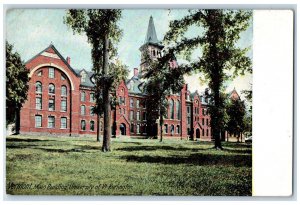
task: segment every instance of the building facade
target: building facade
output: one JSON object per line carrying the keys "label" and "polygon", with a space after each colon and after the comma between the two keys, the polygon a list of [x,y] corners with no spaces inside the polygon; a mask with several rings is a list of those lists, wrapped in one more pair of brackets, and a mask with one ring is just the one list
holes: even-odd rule
{"label": "building facade", "polygon": [[[92,111],[95,101],[94,97],[95,93],[94,85],[91,81],[93,73],[84,69],[77,70],[72,67],[70,57],[64,58],[52,44],[41,52],[25,63],[30,72],[29,77],[30,77],[28,94],[28,99],[24,104],[21,110],[21,117],[20,132],[24,134],[46,134],[76,136],[96,135],[97,125],[97,117]],[[112,129],[113,135],[120,136],[120,135],[140,137],[144,137],[148,136],[147,113],[146,109],[147,103],[147,95],[143,90],[144,81],[141,76],[146,65],[145,60],[146,54],[150,54],[151,58],[160,58],[163,47],[157,39],[156,33],[152,17],[150,17],[145,43],[140,47],[141,55],[141,62],[139,68],[134,68],[134,75],[129,79],[120,83],[116,91],[116,93],[119,103],[112,112]],[[166,119],[164,119],[163,135],[167,137],[189,139],[211,140],[211,136],[210,117],[208,113],[208,99],[204,94],[194,93],[190,93],[186,84],[179,93],[175,93],[168,96],[168,113]],[[102,132],[102,118],[100,121],[100,132]],[[155,131],[158,135],[159,130],[156,126]]]}

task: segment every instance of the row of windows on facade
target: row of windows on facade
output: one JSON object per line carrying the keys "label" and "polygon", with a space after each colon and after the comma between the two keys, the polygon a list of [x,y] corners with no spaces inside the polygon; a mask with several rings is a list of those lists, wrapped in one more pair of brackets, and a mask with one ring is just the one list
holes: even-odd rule
{"label": "row of windows on facade", "polygon": [[[50,83],[48,87],[48,92],[49,94],[53,94],[54,96],[55,92],[55,85],[51,83]],[[37,83],[36,81],[36,93],[42,93],[42,83],[38,81]],[[67,86],[63,85],[61,87],[61,96],[67,96]],[[85,102],[86,100],[86,94],[85,92],[81,92],[81,97],[80,97],[82,102]],[[94,93],[90,93],[90,102],[95,102],[95,95]]]}
{"label": "row of windows on facade", "polygon": [[173,125],[170,126],[170,129],[168,129],[168,124],[164,124],[164,133],[166,134],[170,132],[172,134],[174,134],[174,132],[179,134],[180,132],[180,125],[176,125],[176,129],[175,131],[175,126]]}
{"label": "row of windows on facade", "polygon": [[[136,119],[135,120],[141,120],[146,121],[146,112],[142,112],[142,119],[141,118],[140,112],[141,113],[140,111],[137,111],[136,114]],[[132,109],[130,112],[130,120],[134,120],[134,111]],[[124,114],[126,114],[125,111],[126,110],[123,110]],[[121,109],[120,110],[121,112]]]}
{"label": "row of windows on facade", "polygon": [[[209,126],[209,122],[208,118],[206,118],[206,123],[205,125],[205,120],[203,117],[202,120],[202,125],[204,125]],[[187,118],[187,124],[191,124],[191,118],[189,115]],[[197,116],[195,116],[194,119],[194,121],[198,121],[201,119]]]}
{"label": "row of windows on facade", "polygon": [[[198,107],[194,107],[194,112],[195,114],[199,114],[200,112]],[[204,116],[208,114],[208,110],[206,109],[202,109],[202,115],[204,115]],[[190,111],[191,107],[189,106],[187,106],[187,113],[190,114]]]}
{"label": "row of windows on facade", "polygon": [[[48,76],[49,78],[54,79],[55,77],[55,69],[51,67],[49,67],[48,70]],[[44,71],[40,70],[37,75],[37,76],[41,77],[43,74],[43,72]],[[65,80],[66,79],[65,75],[61,73],[61,80]]]}
{"label": "row of windows on facade", "polygon": [[[51,83],[50,83],[48,87],[48,93],[51,94],[55,94],[55,85]],[[38,81],[37,83],[36,81],[36,93],[42,93],[42,83]],[[63,85],[61,87],[61,96],[67,96],[67,86]]]}
{"label": "row of windows on facade", "polygon": [[[42,128],[42,116],[40,115],[35,115],[35,127],[38,128]],[[48,128],[55,128],[55,117],[53,116],[48,116]],[[63,129],[67,129],[67,118],[65,117],[61,117],[60,120],[60,128]],[[86,122],[85,120],[81,120],[81,130],[86,130]],[[95,123],[94,121],[90,121],[90,131],[95,131]]]}
{"label": "row of windows on facade", "polygon": [[[55,98],[51,98],[53,99],[49,99],[48,104],[48,110],[51,111],[55,111]],[[42,98],[40,97],[36,97],[36,109],[38,110],[42,110]],[[66,99],[62,99],[61,102],[61,111],[66,112],[67,110],[67,101]],[[86,107],[85,105],[81,105],[81,115],[86,115]],[[92,115],[93,117],[94,113],[93,111],[94,107],[92,105],[90,108],[90,115]]]}

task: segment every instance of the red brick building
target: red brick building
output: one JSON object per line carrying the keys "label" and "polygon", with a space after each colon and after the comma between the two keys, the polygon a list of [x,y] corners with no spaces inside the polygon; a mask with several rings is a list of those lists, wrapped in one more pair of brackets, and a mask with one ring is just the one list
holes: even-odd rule
{"label": "red brick building", "polygon": [[[21,111],[21,119],[20,132],[29,134],[47,134],[76,136],[83,135],[96,135],[97,125],[97,117],[91,111],[95,103],[94,96],[94,86],[90,79],[92,75],[90,71],[74,69],[71,65],[70,58],[64,58],[52,44],[28,61],[26,65],[30,72],[30,78],[28,95],[28,99],[24,104]],[[117,136],[123,135],[130,136],[147,136],[147,128],[146,95],[142,88],[144,83],[140,75],[143,71],[146,65],[143,57],[147,51],[154,58],[159,58],[163,47],[157,39],[156,33],[152,17],[151,16],[145,42],[140,48],[141,54],[141,61],[140,68],[134,68],[134,75],[125,82],[122,82],[117,89],[117,96],[119,100],[119,104],[112,113],[112,126],[115,121],[116,129],[114,134]],[[164,137],[185,138],[211,140],[210,116],[207,113],[208,98],[203,94],[196,93],[190,93],[186,84],[182,89],[180,93],[173,94],[168,97],[169,106],[167,119],[164,119]]]}

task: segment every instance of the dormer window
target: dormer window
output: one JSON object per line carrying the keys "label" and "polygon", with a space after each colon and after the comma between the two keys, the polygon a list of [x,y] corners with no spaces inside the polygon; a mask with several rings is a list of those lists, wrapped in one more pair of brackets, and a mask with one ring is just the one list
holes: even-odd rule
{"label": "dormer window", "polygon": [[85,72],[83,72],[85,71],[81,72],[81,81],[82,83],[86,82],[86,78],[87,76]]}

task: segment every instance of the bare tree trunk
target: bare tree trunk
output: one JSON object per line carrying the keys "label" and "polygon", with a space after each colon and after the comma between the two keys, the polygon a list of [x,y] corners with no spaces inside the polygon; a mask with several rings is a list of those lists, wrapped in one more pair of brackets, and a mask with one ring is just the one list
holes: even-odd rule
{"label": "bare tree trunk", "polygon": [[[104,113],[104,126],[103,143],[102,150],[103,152],[107,152],[110,151],[111,131],[111,110],[109,92],[109,87],[107,86],[105,86],[103,91],[103,95]],[[108,51],[109,43],[108,34],[105,34],[104,41],[103,52],[104,56],[103,61],[103,70],[104,76],[108,77],[108,63],[109,55]]]}
{"label": "bare tree trunk", "polygon": [[[221,130],[219,126],[219,125],[214,128],[213,134],[215,141],[215,148],[217,149],[221,149],[221,150],[223,149],[221,143]],[[215,105],[214,105],[218,110],[220,106],[220,95],[219,88],[218,88],[216,89],[215,90],[214,97],[215,101]],[[217,111],[218,115],[220,115],[219,112],[220,111]],[[216,116],[219,118],[221,116]],[[218,120],[220,119],[216,119]]]}
{"label": "bare tree trunk", "polygon": [[160,136],[161,134],[160,138],[160,142],[162,142],[163,138],[163,117],[160,109]]}
{"label": "bare tree trunk", "polygon": [[101,115],[97,114],[97,137],[96,141],[99,142],[100,142],[100,116]]}

